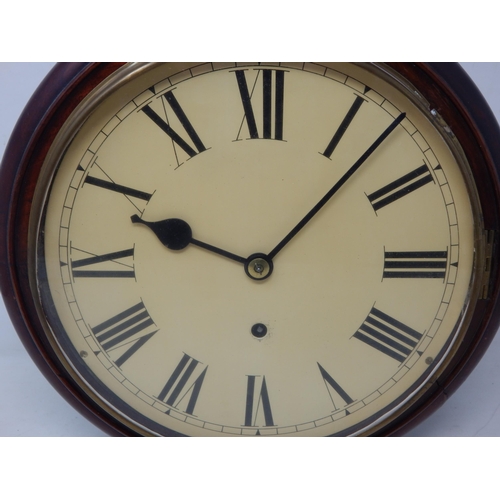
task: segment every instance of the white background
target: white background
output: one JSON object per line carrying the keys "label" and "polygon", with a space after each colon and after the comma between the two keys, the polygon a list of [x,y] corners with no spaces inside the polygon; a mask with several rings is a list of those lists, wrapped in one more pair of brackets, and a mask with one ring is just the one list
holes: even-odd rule
{"label": "white background", "polygon": [[[0,299],[0,436],[104,436],[104,434],[78,414],[45,380],[27,354],[17,337]],[[408,436],[500,436],[500,338],[499,334],[474,372],[444,406],[411,432]],[[53,65],[46,63],[0,63],[0,157],[3,152],[13,127],[27,101],[41,80]],[[485,96],[498,120],[500,116],[500,94],[498,90],[500,79],[500,63],[466,63],[462,64]]]}

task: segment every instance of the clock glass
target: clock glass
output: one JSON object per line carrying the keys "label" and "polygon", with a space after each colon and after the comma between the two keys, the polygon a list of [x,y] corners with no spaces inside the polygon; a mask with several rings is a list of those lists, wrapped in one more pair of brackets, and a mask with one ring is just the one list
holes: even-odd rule
{"label": "clock glass", "polygon": [[132,64],[123,66],[84,99],[70,123],[61,129],[46,159],[34,203],[31,238],[31,275],[50,342],[89,398],[138,434],[224,436],[244,435],[302,436],[367,434],[408,407],[447,363],[467,325],[469,307],[480,294],[475,279],[479,209],[468,166],[452,133],[404,79],[383,65],[311,64],[212,64]]}

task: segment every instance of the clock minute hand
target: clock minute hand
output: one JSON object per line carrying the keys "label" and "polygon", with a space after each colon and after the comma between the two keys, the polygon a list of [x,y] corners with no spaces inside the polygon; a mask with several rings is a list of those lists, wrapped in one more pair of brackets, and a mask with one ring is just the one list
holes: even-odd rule
{"label": "clock minute hand", "polygon": [[306,215],[278,244],[267,256],[272,260],[284,247],[320,210],[333,196],[362,165],[369,157],[395,129],[403,120],[406,116],[406,113],[401,113],[385,130],[365,152],[330,190],[326,194]]}
{"label": "clock minute hand", "polygon": [[163,245],[172,250],[182,250],[190,244],[195,245],[225,257],[245,265],[246,259],[227,251],[206,243],[197,240],[192,237],[192,230],[188,223],[180,219],[175,218],[152,222],[143,220],[137,215],[132,215],[131,219],[133,223],[140,223],[150,228],[154,233]]}

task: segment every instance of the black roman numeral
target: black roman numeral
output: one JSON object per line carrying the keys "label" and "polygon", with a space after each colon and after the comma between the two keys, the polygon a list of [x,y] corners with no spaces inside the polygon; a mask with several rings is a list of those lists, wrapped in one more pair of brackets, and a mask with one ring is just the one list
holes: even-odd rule
{"label": "black roman numeral", "polygon": [[84,184],[92,185],[128,196],[136,198],[142,200],[149,201],[152,195],[152,194],[141,191],[125,186],[116,183],[111,181],[105,180],[88,175],[85,179]]}
{"label": "black roman numeral", "polygon": [[[184,353],[182,358],[174,370],[158,397],[162,401],[171,406],[177,408],[180,403],[190,394],[186,407],[185,413],[192,415],[194,411],[200,392],[208,367],[205,367],[201,373],[193,380],[193,373],[200,363],[199,361]],[[189,382],[190,384],[186,389]]]}
{"label": "black roman numeral", "polygon": [[360,96],[357,96],[354,102],[341,123],[338,129],[333,136],[330,142],[325,150],[322,154],[327,157],[330,158],[333,152],[339,143],[341,139],[359,110],[365,99]]}
{"label": "black roman numeral", "polygon": [[[324,381],[328,391],[330,398],[335,409],[338,409],[335,400],[339,399],[334,395],[338,395],[345,403],[345,405],[349,405],[354,401],[343,389],[323,367],[317,362],[322,377]],[[332,393],[328,386],[333,390],[335,394],[333,394]]]}
{"label": "black roman numeral", "polygon": [[[285,71],[281,70],[259,69],[255,83],[256,85],[260,75],[262,75],[262,88],[263,92],[262,103],[262,136],[259,135],[254,110],[251,99],[251,94],[249,90],[245,74],[247,70],[236,70],[235,73],[244,111],[244,119],[247,123],[249,134],[251,139],[268,139],[283,140],[284,95],[284,81]],[[274,95],[274,117],[273,114],[273,93]],[[274,126],[274,137],[273,134],[273,124]]]}
{"label": "black roman numeral", "polygon": [[425,164],[420,167],[407,174],[369,195],[368,198],[373,207],[376,212],[382,208],[427,184],[434,181],[426,165]]}
{"label": "black roman numeral", "polygon": [[265,376],[262,379],[259,391],[256,387],[256,379],[261,377],[254,375],[247,375],[247,388],[244,426],[252,427],[255,426],[260,413],[263,412],[265,426],[275,426],[273,418],[267,386]]}
{"label": "black roman numeral", "polygon": [[389,252],[385,251],[383,278],[438,278],[444,280],[446,272],[447,260],[447,251],[400,252]]}
{"label": "black roman numeral", "polygon": [[[133,265],[119,261],[121,259],[125,259],[134,255],[134,248],[130,249],[104,254],[71,261],[71,266],[74,279],[75,278],[135,278],[135,274]],[[126,266],[129,270],[117,269],[101,269],[98,265],[104,262],[112,262],[115,267]],[[83,268],[87,268],[98,267],[94,269],[80,269]]]}
{"label": "black roman numeral", "polygon": [[137,304],[125,310],[96,326],[91,329],[98,341],[110,356],[113,350],[119,352],[119,357],[114,362],[119,368],[149,340],[158,331],[155,327],[154,323],[146,309],[142,301]]}
{"label": "black roman numeral", "polygon": [[[146,204],[151,198],[153,194],[138,190],[131,187],[116,183],[95,161],[93,166],[97,171],[97,173],[101,172],[99,177],[88,175],[85,178],[83,185],[89,185],[104,189],[105,190],[112,193],[117,193],[123,195],[127,201],[133,205],[135,209],[142,213]],[[84,171],[83,167],[79,166],[77,170]]]}
{"label": "black roman numeral", "polygon": [[148,105],[142,108],[142,111],[187,154],[192,157],[206,150],[206,148],[174,95],[171,90],[161,96],[174,113],[184,130],[192,142],[192,146],[185,140],[161,117]]}
{"label": "black roman numeral", "polygon": [[404,362],[416,346],[422,337],[422,334],[388,315],[373,307],[366,319],[358,330],[354,335],[355,338],[400,362]]}

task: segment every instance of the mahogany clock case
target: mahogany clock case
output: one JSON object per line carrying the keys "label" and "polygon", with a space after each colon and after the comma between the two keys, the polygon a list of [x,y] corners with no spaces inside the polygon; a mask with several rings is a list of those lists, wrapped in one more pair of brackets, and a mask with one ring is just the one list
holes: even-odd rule
{"label": "mahogany clock case", "polygon": [[[6,335],[0,336],[0,388],[4,401],[10,401],[0,419],[3,423],[1,435],[102,435],[99,429],[88,423],[61,399],[34,368],[32,362],[20,346],[9,320],[2,310],[1,322]],[[500,339],[497,338],[476,371],[472,374],[451,401],[407,435],[473,435],[479,432],[483,435],[500,435],[500,422],[491,417],[496,407],[495,384],[500,384],[500,370],[498,361],[500,352]],[[17,108],[12,110],[9,124],[2,120],[2,126],[11,129],[24,104],[40,78],[48,70],[46,65],[4,65],[3,72],[8,78],[1,76],[0,84],[3,88],[0,94],[9,100],[11,104],[17,103]],[[469,64],[464,67],[484,92],[493,110],[500,108],[494,101],[496,94],[489,91],[488,85],[500,71],[499,64]],[[489,320],[490,328],[487,336],[471,349],[472,360],[458,376],[450,374],[450,392],[456,389],[484,352],[495,332],[491,325],[497,324],[499,315],[497,310]],[[69,400],[73,399],[56,375],[45,368],[42,360],[28,335],[24,334],[23,341],[47,376]],[[481,115],[483,108],[477,108],[475,119],[484,127],[483,134],[498,138],[496,126],[487,115]],[[2,276],[4,297],[9,306],[13,320],[21,331],[25,329],[22,318],[16,311],[15,301],[7,294],[6,277]],[[487,223],[498,230],[498,206],[486,214]],[[14,76],[33,84],[23,92],[17,91],[17,81],[10,78]],[[500,144],[494,144],[489,152],[500,166]],[[2,143],[6,142],[11,130],[2,130]],[[10,196],[2,185],[2,197]],[[477,98],[472,92],[470,102],[474,103]],[[112,435],[121,432],[107,428]],[[498,194],[499,185],[492,187]],[[490,298],[492,302],[498,299],[496,295]],[[438,402],[443,402],[446,397],[441,397]],[[2,224],[6,218],[2,213]],[[498,270],[494,265],[493,274]],[[495,180],[498,184],[498,172]]]}

